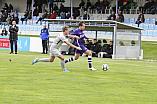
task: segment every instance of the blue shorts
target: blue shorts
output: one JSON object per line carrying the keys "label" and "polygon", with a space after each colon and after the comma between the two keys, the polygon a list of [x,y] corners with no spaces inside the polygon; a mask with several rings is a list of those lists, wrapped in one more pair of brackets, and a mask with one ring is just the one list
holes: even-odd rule
{"label": "blue shorts", "polygon": [[81,45],[80,44],[80,48],[83,50],[76,50],[78,49],[75,50],[76,54],[79,53],[83,53],[87,51],[88,50],[85,46]]}

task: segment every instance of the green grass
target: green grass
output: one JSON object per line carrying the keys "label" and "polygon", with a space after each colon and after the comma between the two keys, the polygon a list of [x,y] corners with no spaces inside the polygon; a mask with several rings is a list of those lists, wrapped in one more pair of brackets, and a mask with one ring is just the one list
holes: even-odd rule
{"label": "green grass", "polygon": [[157,45],[147,44],[146,46],[146,43],[157,43],[157,42],[143,41],[142,40],[141,48],[143,49],[144,59],[150,59],[157,60]]}
{"label": "green grass", "polygon": [[[39,53],[27,52],[18,52],[18,55],[13,54],[9,55],[9,50],[0,50],[0,104],[156,104],[157,102],[157,64],[156,62],[133,60],[121,60],[103,59],[93,58],[93,66],[98,70],[94,72],[89,70],[88,69],[87,57],[80,57],[77,61],[65,64],[67,69],[71,72],[67,73],[62,72],[60,64],[60,61],[57,57],[53,63],[39,62],[35,65],[31,65],[32,60],[37,57],[40,58],[48,58],[50,55],[44,55]],[[109,65],[109,71],[102,71],[101,66],[105,63]],[[66,59],[72,56],[65,56],[65,60]],[[10,59],[13,61],[9,62],[9,60]]]}

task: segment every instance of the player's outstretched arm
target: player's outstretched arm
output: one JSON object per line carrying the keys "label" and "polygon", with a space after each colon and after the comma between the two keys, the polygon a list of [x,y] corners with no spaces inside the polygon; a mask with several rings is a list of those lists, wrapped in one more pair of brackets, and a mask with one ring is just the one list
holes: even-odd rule
{"label": "player's outstretched arm", "polygon": [[67,41],[63,41],[69,46],[75,48],[79,50],[83,50],[81,48],[76,46],[72,44]]}
{"label": "player's outstretched arm", "polygon": [[67,38],[77,39],[81,39],[77,36],[73,35],[66,35]]}

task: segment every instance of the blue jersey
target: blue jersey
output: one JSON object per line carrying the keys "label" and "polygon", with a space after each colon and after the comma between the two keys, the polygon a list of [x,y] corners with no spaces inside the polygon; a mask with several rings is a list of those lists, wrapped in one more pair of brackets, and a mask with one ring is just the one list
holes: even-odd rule
{"label": "blue jersey", "polygon": [[42,29],[40,35],[41,39],[44,40],[48,40],[49,34],[49,32],[47,28],[46,29]]}
{"label": "blue jersey", "polygon": [[80,30],[79,28],[74,30],[73,31],[70,35],[75,35],[81,38],[78,40],[79,39],[74,39],[75,45],[78,46],[85,44],[84,43],[84,38],[89,39],[89,38],[85,36],[83,32],[84,32],[84,30]]}

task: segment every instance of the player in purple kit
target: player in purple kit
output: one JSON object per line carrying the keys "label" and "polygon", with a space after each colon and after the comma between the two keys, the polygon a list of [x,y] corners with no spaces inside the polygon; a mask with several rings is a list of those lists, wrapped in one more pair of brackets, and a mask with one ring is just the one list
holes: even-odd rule
{"label": "player in purple kit", "polygon": [[75,53],[76,53],[74,57],[68,58],[70,59],[65,60],[65,63],[73,61],[78,59],[81,53],[84,53],[88,55],[88,59],[89,67],[90,70],[94,71],[97,70],[93,68],[92,65],[92,53],[83,45],[84,43],[84,37],[85,39],[89,39],[89,38],[85,36],[83,32],[85,28],[85,22],[84,21],[80,21],[79,24],[79,28],[75,30],[71,33],[71,35],[75,35],[81,38],[78,40],[79,39],[74,39],[75,45],[81,48],[83,50],[77,50],[76,48]]}

